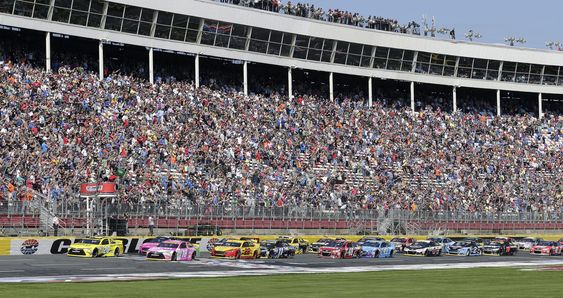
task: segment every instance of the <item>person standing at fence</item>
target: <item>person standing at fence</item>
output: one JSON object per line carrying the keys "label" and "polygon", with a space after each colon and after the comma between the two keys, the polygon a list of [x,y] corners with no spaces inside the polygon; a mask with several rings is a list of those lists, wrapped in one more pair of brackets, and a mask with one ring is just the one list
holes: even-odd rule
{"label": "person standing at fence", "polygon": [[152,236],[154,235],[154,229],[155,225],[154,218],[151,216],[150,215],[148,219],[149,231],[149,235]]}
{"label": "person standing at fence", "polygon": [[58,236],[58,230],[60,225],[59,220],[59,218],[55,215],[53,218],[52,223],[54,232],[54,236]]}

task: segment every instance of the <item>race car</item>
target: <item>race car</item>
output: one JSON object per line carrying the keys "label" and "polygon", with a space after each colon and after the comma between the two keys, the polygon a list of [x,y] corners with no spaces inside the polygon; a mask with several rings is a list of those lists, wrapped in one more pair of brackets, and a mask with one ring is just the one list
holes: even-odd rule
{"label": "race car", "polygon": [[403,251],[405,247],[409,246],[415,243],[417,241],[413,238],[406,238],[401,237],[397,238],[394,238],[389,242],[395,246],[395,251],[397,252],[401,252]]}
{"label": "race car", "polygon": [[97,237],[93,238],[78,239],[75,243],[71,244],[67,252],[67,256],[90,257],[117,257],[124,251],[124,247],[122,241],[104,237]]}
{"label": "race car", "polygon": [[558,239],[560,240],[558,241],[560,245],[563,245],[563,238],[560,238],[562,239]]}
{"label": "race car", "polygon": [[543,240],[542,238],[530,237],[526,237],[515,241],[515,243],[520,250],[528,250],[532,248],[532,246],[536,245],[538,243]]}
{"label": "race car", "polygon": [[471,241],[462,240],[455,243],[449,246],[444,246],[444,252],[446,255],[459,256],[482,256],[482,248],[477,242]]}
{"label": "race car", "polygon": [[151,238],[147,239],[143,242],[139,248],[139,254],[143,255],[147,255],[146,254],[150,248],[158,246],[162,242],[170,240],[174,240],[174,238],[170,237],[164,237],[158,236],[160,237]]}
{"label": "race car", "polygon": [[254,241],[248,240],[229,240],[219,245],[214,247],[211,251],[211,256],[216,258],[249,259],[256,259],[260,258],[260,245]]}
{"label": "race car", "polygon": [[361,249],[361,247],[350,241],[344,240],[334,240],[336,241],[331,241],[328,245],[324,246],[319,249],[319,257],[330,258],[344,258],[349,259],[359,257]]}
{"label": "race car", "polygon": [[283,258],[289,258],[295,256],[296,252],[295,249],[296,248],[291,245],[285,242],[281,241],[276,241],[271,247],[268,252],[268,258],[274,258],[272,259]]}
{"label": "race car", "polygon": [[422,241],[418,241],[409,247],[405,247],[404,251],[404,255],[409,256],[440,256],[442,253],[442,247],[438,244],[430,240],[424,240]]}
{"label": "race car", "polygon": [[535,255],[548,255],[552,256],[557,255],[562,255],[562,249],[563,247],[556,241],[541,241],[536,244],[537,245],[532,246],[530,250],[530,254]]}
{"label": "race car", "polygon": [[284,236],[280,236],[277,240],[285,242],[291,245],[295,248],[297,254],[301,254],[307,252],[309,246],[309,242],[308,241],[301,238],[295,237]]}
{"label": "race car", "polygon": [[367,258],[390,258],[394,256],[395,246],[391,243],[384,241],[367,241],[362,243],[358,243],[360,246],[360,257]]}
{"label": "race car", "polygon": [[310,245],[309,246],[308,251],[312,253],[318,253],[321,246],[322,247],[328,245],[331,241],[340,240],[345,240],[342,238],[333,238],[325,237],[327,238],[322,238],[318,240]]}
{"label": "race car", "polygon": [[147,259],[165,260],[172,261],[190,261],[195,259],[197,254],[197,249],[192,244],[185,241],[177,240],[167,240],[160,243],[156,246],[149,249],[146,254]]}
{"label": "race car", "polygon": [[260,242],[260,257],[267,258],[269,255],[270,249],[272,249],[275,245],[277,242],[277,240],[267,240]]}
{"label": "race car", "polygon": [[[217,238],[211,239],[208,242],[206,247],[209,252],[211,252],[214,247],[223,245],[225,243],[230,240],[236,240],[235,238],[229,237],[228,238],[224,238],[218,239]],[[211,240],[215,240],[216,241],[211,241]]]}
{"label": "race car", "polygon": [[456,242],[449,238],[437,237],[432,237],[427,239],[427,240],[432,241],[437,244],[441,246],[442,248],[445,246],[453,245]]}
{"label": "race car", "polygon": [[491,255],[504,256],[509,255],[511,256],[516,254],[518,250],[517,245],[513,243],[513,239],[509,238],[497,237],[488,244],[484,245],[482,249],[483,249],[483,255]]}

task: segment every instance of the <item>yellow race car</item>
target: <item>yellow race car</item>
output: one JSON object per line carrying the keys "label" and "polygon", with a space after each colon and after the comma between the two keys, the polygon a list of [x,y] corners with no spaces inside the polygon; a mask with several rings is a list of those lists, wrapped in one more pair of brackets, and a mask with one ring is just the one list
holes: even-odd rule
{"label": "yellow race car", "polygon": [[306,253],[309,248],[309,242],[303,238],[295,237],[283,236],[281,236],[276,240],[281,241],[287,243],[294,247],[297,254],[301,254]]}
{"label": "yellow race car", "polygon": [[211,252],[211,256],[217,258],[245,259],[258,259],[260,256],[260,245],[256,242],[252,240],[229,240],[221,244],[212,248]]}
{"label": "yellow race car", "polygon": [[123,244],[121,240],[115,240],[110,238],[104,237],[97,237],[91,238],[79,239],[73,244],[68,248],[67,256],[88,257],[117,257],[124,252],[124,248]]}

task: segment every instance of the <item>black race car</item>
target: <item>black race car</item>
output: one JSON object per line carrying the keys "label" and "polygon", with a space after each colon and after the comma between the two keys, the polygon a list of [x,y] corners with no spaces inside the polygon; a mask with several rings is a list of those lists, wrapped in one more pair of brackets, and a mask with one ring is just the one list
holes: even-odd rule
{"label": "black race car", "polygon": [[510,256],[516,255],[518,250],[518,246],[512,242],[512,239],[508,238],[496,238],[488,244],[484,245],[482,250],[484,255]]}

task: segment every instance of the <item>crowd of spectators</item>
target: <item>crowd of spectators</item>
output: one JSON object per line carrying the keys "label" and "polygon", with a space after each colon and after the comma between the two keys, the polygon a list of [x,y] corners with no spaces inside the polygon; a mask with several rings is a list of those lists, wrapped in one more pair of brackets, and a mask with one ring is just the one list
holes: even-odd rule
{"label": "crowd of spectators", "polygon": [[355,26],[379,30],[415,34],[420,34],[420,26],[415,22],[409,22],[408,25],[401,25],[398,21],[394,19],[375,16],[370,16],[366,17],[360,13],[337,9],[330,9],[326,12],[323,8],[307,3],[297,3],[289,1],[285,4],[280,0],[214,0],[222,3],[226,3],[274,12],[318,20]]}
{"label": "crowd of spectators", "polygon": [[[153,85],[137,77],[110,72],[103,81],[82,67],[72,67],[61,64],[52,74],[32,65],[27,54],[17,57],[4,55],[0,69],[0,201],[27,200],[16,189],[27,185],[54,201],[77,200],[78,186],[84,182],[115,181],[119,186],[119,200],[125,203],[143,204],[157,201],[173,207],[192,205],[282,206],[311,207],[329,210],[342,209],[388,209],[474,212],[561,211],[563,200],[563,119],[556,115],[547,115],[541,120],[529,114],[497,117],[479,111],[448,113],[429,105],[414,114],[401,100],[379,96],[370,109],[364,101],[342,96],[332,102],[320,96],[296,94],[292,99],[273,91],[268,95],[258,93],[245,96],[238,90],[210,80],[214,88],[203,86],[197,90],[190,82],[160,79]],[[351,175],[364,177],[351,184]],[[421,187],[427,181],[432,182],[431,187]]]}

